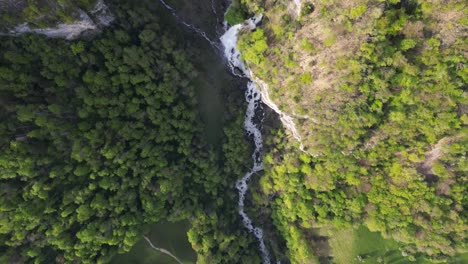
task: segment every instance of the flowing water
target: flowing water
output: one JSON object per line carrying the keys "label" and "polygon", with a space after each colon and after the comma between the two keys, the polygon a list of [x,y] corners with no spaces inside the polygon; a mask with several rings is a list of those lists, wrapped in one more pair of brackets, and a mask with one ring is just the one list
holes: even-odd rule
{"label": "flowing water", "polygon": [[177,21],[185,26],[190,30],[202,37],[207,41],[211,44],[210,45],[216,49],[219,49],[219,44],[216,42],[210,39],[206,33],[200,29],[193,25],[188,23],[178,15],[175,9],[169,5],[163,0],[159,0],[160,3],[175,17]]}
{"label": "flowing water", "polygon": [[[265,244],[263,230],[259,227],[254,226],[252,219],[248,216],[244,209],[246,194],[248,190],[251,177],[263,170],[263,165],[261,155],[263,144],[261,129],[264,114],[263,110],[262,101],[279,114],[286,127],[292,131],[294,136],[300,141],[300,137],[295,128],[291,117],[281,112],[277,106],[269,99],[267,84],[255,77],[242,61],[240,53],[237,48],[238,35],[241,30],[254,30],[256,26],[261,20],[262,16],[256,16],[247,20],[243,23],[226,28],[225,33],[220,37],[220,41],[224,49],[219,45],[220,43],[211,39],[204,31],[182,19],[173,8],[163,0],[158,0],[175,18],[178,22],[182,24],[190,30],[203,38],[216,50],[221,51],[226,59],[232,74],[238,77],[248,79],[245,95],[247,106],[244,128],[248,136],[253,138],[255,149],[252,154],[253,164],[252,168],[240,179],[236,183],[236,188],[239,194],[238,205],[238,211],[244,225],[255,236],[259,243],[259,249],[262,255],[263,263],[268,264],[271,262],[271,256]],[[49,37],[63,37],[69,39],[79,36],[83,31],[96,29],[100,26],[107,26],[112,22],[114,18],[105,4],[103,0],[99,0],[95,8],[90,11],[90,15],[94,17],[94,22],[87,13],[80,11],[80,20],[70,24],[59,24],[54,28],[36,29],[32,29],[26,24],[20,25],[9,33],[15,35],[30,32],[47,35]],[[219,25],[219,19],[216,10],[215,0],[211,0],[211,9]],[[262,98],[262,93],[267,96]],[[260,85],[260,90],[256,83]],[[301,1],[295,1],[297,4]]]}
{"label": "flowing water", "polygon": [[270,253],[266,247],[263,234],[263,230],[259,227],[255,227],[251,219],[244,210],[245,202],[245,196],[249,186],[248,183],[253,175],[263,170],[263,165],[261,156],[261,152],[263,147],[263,141],[261,131],[261,124],[263,119],[262,102],[261,94],[253,80],[250,72],[243,63],[241,59],[240,53],[237,48],[238,33],[242,30],[253,30],[263,17],[261,15],[250,19],[241,24],[233,26],[220,38],[224,48],[224,54],[227,59],[233,74],[242,77],[249,78],[246,91],[246,100],[248,104],[244,126],[248,135],[252,137],[255,145],[255,149],[252,155],[253,162],[253,166],[250,171],[246,173],[244,177],[237,181],[236,186],[239,193],[239,198],[238,202],[239,210],[239,214],[242,218],[243,223],[246,228],[255,235],[259,243],[259,248],[262,254],[263,263],[270,263]]}
{"label": "flowing water", "polygon": [[[247,106],[244,128],[248,136],[252,138],[255,148],[252,154],[253,164],[252,168],[240,179],[236,183],[236,188],[239,194],[238,205],[238,211],[244,225],[256,238],[259,242],[259,246],[264,264],[269,264],[271,260],[271,256],[266,246],[262,228],[255,226],[252,220],[245,211],[245,200],[251,177],[263,170],[263,165],[261,155],[263,144],[261,129],[264,114],[262,102],[264,103],[277,113],[278,113],[283,124],[286,128],[290,130],[295,138],[300,142],[301,138],[295,127],[292,117],[282,112],[270,98],[268,92],[268,87],[266,83],[254,76],[242,61],[240,52],[237,48],[238,35],[241,30],[254,30],[262,18],[262,14],[247,20],[243,23],[227,28],[227,23],[224,22],[225,28],[225,32],[220,38],[221,46],[219,41],[214,41],[203,31],[199,28],[187,22],[177,14],[176,10],[163,0],[158,0],[174,17],[181,24],[204,39],[217,51],[224,55],[232,74],[238,77],[248,79],[245,95]],[[103,0],[99,0],[94,8],[90,11],[90,15],[82,11],[80,13],[80,19],[71,24],[60,24],[53,28],[37,29],[32,29],[26,24],[22,24],[8,33],[14,35],[30,32],[47,35],[49,37],[63,37],[69,39],[79,36],[83,31],[96,29],[100,26],[107,26],[115,19],[105,4]],[[218,25],[220,21],[216,9],[216,0],[211,0],[211,10],[216,19]],[[301,3],[300,0],[294,0],[299,11]],[[89,17],[93,15],[94,21]]]}
{"label": "flowing water", "polygon": [[[158,0],[174,17],[181,24],[204,39],[217,51],[224,55],[232,74],[238,77],[248,79],[245,95],[247,106],[244,128],[248,136],[252,138],[255,148],[252,154],[253,164],[252,168],[240,179],[236,183],[236,188],[239,194],[238,205],[238,211],[244,225],[256,238],[259,242],[259,246],[264,264],[270,264],[271,257],[265,243],[262,229],[254,225],[252,220],[245,211],[245,200],[251,177],[263,170],[263,165],[261,155],[263,144],[261,129],[264,114],[263,109],[262,101],[280,115],[282,121],[287,128],[292,131],[294,137],[300,141],[300,137],[295,127],[291,117],[280,111],[278,107],[269,99],[267,84],[255,77],[242,61],[240,53],[237,48],[238,35],[241,30],[254,30],[256,26],[261,20],[262,16],[256,16],[247,20],[241,24],[235,25],[229,28],[226,26],[224,34],[220,38],[221,46],[219,41],[214,41],[203,31],[199,28],[187,22],[177,14],[176,10],[163,0]],[[107,26],[112,22],[114,18],[105,4],[103,0],[99,0],[96,6],[91,10],[89,15],[83,11],[80,11],[80,19],[71,24],[60,24],[53,28],[37,29],[32,29],[27,24],[23,24],[10,31],[10,34],[15,35],[29,32],[47,35],[49,37],[63,37],[69,39],[79,36],[83,31],[96,29],[100,26]],[[217,21],[219,25],[219,18],[217,13],[215,0],[211,0],[211,10]],[[90,17],[90,15],[94,17],[94,21]],[[260,84],[260,90],[259,88],[256,83]]]}
{"label": "flowing water", "polygon": [[[263,141],[261,131],[261,126],[263,119],[262,98],[262,92],[266,95],[263,101],[280,115],[281,119],[287,128],[292,131],[294,137],[300,141],[300,137],[295,127],[291,117],[282,112],[270,99],[268,95],[268,88],[266,84],[254,76],[242,61],[240,52],[237,48],[238,35],[241,30],[254,30],[263,17],[260,15],[247,20],[243,23],[231,27],[219,38],[223,46],[223,55],[227,59],[227,63],[231,70],[232,74],[238,77],[248,79],[247,88],[245,94],[247,104],[246,117],[244,123],[245,130],[249,137],[253,138],[255,149],[252,154],[253,166],[244,176],[236,182],[236,188],[239,194],[238,204],[239,214],[245,227],[255,236],[258,241],[264,264],[269,264],[271,260],[271,256],[266,246],[262,229],[254,225],[252,220],[245,211],[245,200],[249,185],[252,176],[263,170],[263,165],[261,155],[263,145]],[[205,32],[183,20],[177,13],[175,9],[167,4],[164,0],[159,0],[164,7],[175,17],[177,21],[207,40],[212,47],[219,48],[218,44],[209,38]],[[214,0],[212,0],[212,13],[217,16]],[[259,88],[256,83],[261,85],[262,91]]]}
{"label": "flowing water", "polygon": [[[263,147],[263,141],[261,131],[261,124],[263,119],[262,102],[261,93],[252,79],[250,72],[242,61],[240,54],[237,48],[238,33],[242,30],[253,30],[263,17],[260,15],[247,20],[242,24],[235,25],[230,28],[222,35],[220,39],[224,49],[223,53],[233,74],[239,77],[248,79],[247,88],[245,94],[247,104],[246,117],[244,123],[244,127],[248,136],[253,138],[255,149],[252,155],[253,162],[253,166],[241,179],[236,182],[236,187],[239,194],[238,207],[239,205],[239,214],[245,227],[257,238],[263,261],[264,264],[269,264],[271,257],[264,240],[263,231],[260,227],[255,227],[252,220],[244,210],[246,194],[248,190],[248,184],[252,176],[264,169],[261,156],[261,152]],[[159,0],[164,7],[175,17],[178,22],[182,24],[208,41],[212,47],[219,48],[219,45],[208,37],[207,34],[195,26],[188,23],[179,16],[174,8],[170,6],[163,0]],[[214,6],[214,2],[212,2],[212,12],[216,16],[216,10]]]}
{"label": "flowing water", "polygon": [[[250,72],[251,77],[255,82],[257,84],[262,96],[262,102],[279,115],[280,120],[285,128],[289,130],[296,141],[299,142],[299,150],[311,155],[310,153],[306,151],[302,142],[302,137],[298,131],[296,127],[292,116],[284,112],[274,103],[270,97],[269,92],[269,88],[267,84],[262,80],[254,76],[252,72]],[[306,117],[299,117],[302,118],[306,118],[311,119]]]}

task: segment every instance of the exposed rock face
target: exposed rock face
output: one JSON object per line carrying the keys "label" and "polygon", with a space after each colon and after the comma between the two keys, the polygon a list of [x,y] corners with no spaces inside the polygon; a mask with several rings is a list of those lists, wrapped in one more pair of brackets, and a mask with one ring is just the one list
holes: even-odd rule
{"label": "exposed rock face", "polygon": [[102,27],[109,26],[114,19],[114,17],[110,11],[108,7],[103,0],[99,0],[96,5],[89,13],[89,14],[82,10],[79,10],[79,20],[76,21],[70,24],[64,23],[59,24],[54,27],[46,28],[31,28],[28,23],[24,23],[20,25],[9,31],[8,35],[19,35],[25,33],[34,33],[41,34],[45,35],[49,37],[59,37],[69,39],[73,39],[77,37],[82,33],[88,30],[96,30]]}
{"label": "exposed rock face", "polygon": [[90,12],[96,19],[97,20],[97,24],[103,26],[109,26],[115,18],[111,12],[108,7],[104,2],[104,0],[99,0],[96,5]]}
{"label": "exposed rock face", "polygon": [[294,4],[296,5],[296,15],[299,16],[301,12],[302,6],[302,1],[300,0],[294,0]]}
{"label": "exposed rock face", "polygon": [[300,150],[307,153],[311,155],[311,154],[305,151],[304,146],[302,142],[302,138],[297,129],[295,124],[294,119],[290,114],[286,113],[280,109],[276,103],[270,98],[268,85],[262,80],[254,76],[250,70],[250,74],[257,85],[261,94],[262,102],[278,114],[283,125],[286,129],[290,131],[295,140],[300,144],[299,147]]}
{"label": "exposed rock face", "polygon": [[93,21],[84,11],[80,11],[80,20],[76,21],[71,24],[67,24],[63,23],[59,24],[55,27],[51,28],[39,28],[35,29],[30,27],[27,22],[16,27],[12,30],[10,32],[11,35],[19,35],[25,33],[32,33],[43,34],[49,37],[63,37],[67,39],[72,39],[76,37],[86,30],[95,30],[97,27]]}

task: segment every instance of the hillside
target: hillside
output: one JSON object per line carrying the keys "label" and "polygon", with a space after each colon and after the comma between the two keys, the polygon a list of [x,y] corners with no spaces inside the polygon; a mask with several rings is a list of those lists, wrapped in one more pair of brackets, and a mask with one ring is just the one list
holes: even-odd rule
{"label": "hillside", "polygon": [[[287,240],[289,258],[295,263],[308,263],[314,259],[316,253],[308,238],[313,229],[333,227],[340,229],[361,224],[401,243],[407,260],[414,260],[420,256],[435,260],[446,261],[456,254],[466,252],[466,177],[467,116],[466,71],[467,34],[466,5],[464,1],[366,1],[360,0],[303,2],[301,11],[286,1],[243,1],[236,3],[238,12],[246,14],[263,13],[264,19],[260,28],[252,32],[245,32],[239,44],[244,59],[258,78],[266,82],[270,98],[284,112],[292,117],[299,136],[290,132],[270,131],[270,151],[265,158],[269,165],[260,183],[265,199],[275,196],[272,213],[276,225]],[[261,205],[266,201],[258,198]]]}
{"label": "hillside", "polygon": [[468,263],[468,164],[466,158],[468,142],[467,58],[468,15],[465,0],[225,0],[78,0],[0,0],[0,263],[185,263],[282,264]]}

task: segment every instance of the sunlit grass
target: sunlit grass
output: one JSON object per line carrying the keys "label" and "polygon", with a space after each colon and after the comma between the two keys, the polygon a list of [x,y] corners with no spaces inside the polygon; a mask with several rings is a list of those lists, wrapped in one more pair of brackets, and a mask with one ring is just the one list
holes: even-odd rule
{"label": "sunlit grass", "polygon": [[371,232],[363,226],[362,226],[357,229],[352,228],[334,233],[330,238],[329,242],[334,263],[340,264],[363,263],[390,263],[394,264],[413,263],[429,263],[422,259],[418,259],[414,262],[409,261],[408,257],[403,256],[404,249],[400,247],[399,243],[390,239],[385,239],[377,232]]}

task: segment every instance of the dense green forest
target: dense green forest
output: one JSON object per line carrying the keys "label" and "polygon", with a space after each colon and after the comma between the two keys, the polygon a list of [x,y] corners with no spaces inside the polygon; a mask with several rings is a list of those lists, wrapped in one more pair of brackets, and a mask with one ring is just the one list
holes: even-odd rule
{"label": "dense green forest", "polygon": [[[257,226],[261,226],[274,261],[285,263],[462,263],[467,260],[467,179],[468,113],[466,87],[468,76],[466,61],[468,23],[466,4],[463,0],[347,0],[301,1],[300,11],[293,1],[257,0],[234,0],[224,15],[231,26],[261,12],[264,16],[261,24],[254,31],[242,31],[238,44],[242,58],[256,77],[266,82],[272,100],[292,118],[300,136],[300,142],[286,129],[273,111],[265,109],[263,158],[265,170],[253,178],[246,200],[246,211]],[[197,255],[197,263],[262,263],[258,242],[243,226],[238,213],[235,182],[251,168],[252,146],[244,131],[245,107],[243,89],[245,80],[227,79],[223,89],[221,106],[207,107],[212,97],[200,101],[200,93],[211,93],[206,87],[214,85],[212,78],[220,73],[208,67],[219,67],[228,70],[208,44],[198,45],[193,33],[182,25],[157,1],[105,0],[117,20],[101,32],[70,41],[33,34],[0,37],[0,263],[108,263],[115,256],[129,251],[155,223],[183,220],[191,225],[187,237]],[[91,10],[98,1],[8,1],[0,2],[0,28],[2,32],[24,22],[40,28],[74,22],[79,16],[78,10]],[[218,7],[209,0],[198,3],[181,0],[166,0],[168,4],[184,10],[179,17],[210,33],[217,30],[206,21]],[[205,116],[217,111],[223,112],[212,120]],[[196,11],[202,6],[210,10],[205,15]]]}
{"label": "dense green forest", "polygon": [[242,127],[243,118],[242,93],[230,95],[225,115],[226,126],[222,135],[221,155],[215,147],[208,145],[202,135],[204,130],[197,108],[196,86],[198,72],[192,63],[194,54],[184,51],[184,44],[177,44],[177,35],[153,11],[158,10],[150,2],[116,1],[113,5],[113,11],[118,17],[116,24],[91,41],[86,39],[69,42],[32,34],[15,37],[2,37],[0,44],[1,156],[0,235],[0,263],[107,263],[115,254],[127,251],[140,239],[148,225],[163,219],[176,220],[189,218],[192,225],[189,238],[202,263],[217,263],[230,259],[258,259],[253,240],[241,226],[236,212],[233,182],[243,174],[249,158],[249,148]]}

